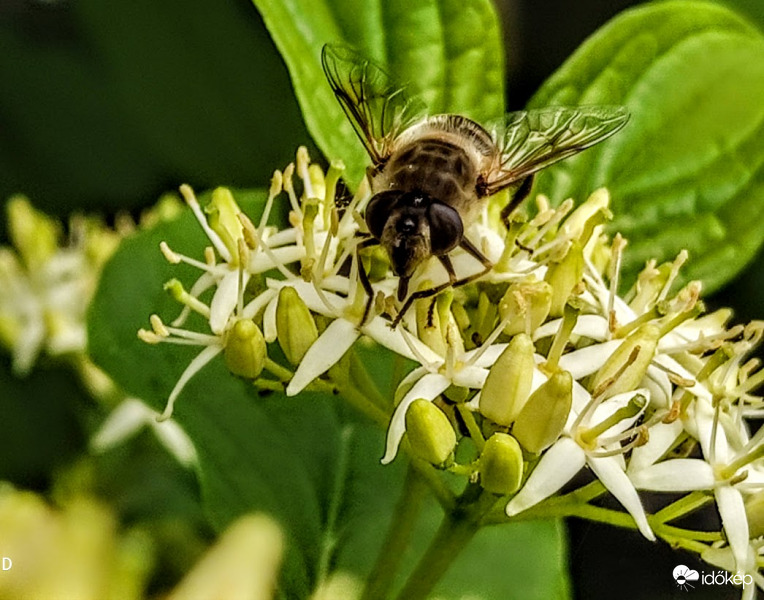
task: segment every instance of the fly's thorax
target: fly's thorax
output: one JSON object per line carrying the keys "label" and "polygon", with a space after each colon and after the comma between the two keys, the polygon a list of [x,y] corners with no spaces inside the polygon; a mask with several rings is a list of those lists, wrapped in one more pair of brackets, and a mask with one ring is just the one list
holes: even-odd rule
{"label": "fly's thorax", "polygon": [[373,181],[375,191],[390,189],[409,191],[418,190],[430,197],[457,210],[465,221],[472,221],[473,212],[477,213],[480,205],[476,190],[476,184],[479,172],[479,157],[473,149],[459,145],[456,136],[441,134],[408,141],[395,150],[382,170]]}

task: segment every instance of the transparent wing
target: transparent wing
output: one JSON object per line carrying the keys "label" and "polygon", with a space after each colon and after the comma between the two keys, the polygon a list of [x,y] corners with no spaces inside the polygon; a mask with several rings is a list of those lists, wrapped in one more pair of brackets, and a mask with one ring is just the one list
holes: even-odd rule
{"label": "transparent wing", "polygon": [[410,96],[404,87],[394,82],[383,69],[348,46],[326,44],[322,51],[323,68],[330,85],[343,109],[375,164],[381,164],[389,157],[394,140],[404,130],[425,114],[425,105],[419,100]]}
{"label": "transparent wing", "polygon": [[604,140],[622,128],[628,120],[629,114],[624,106],[599,106],[555,107],[507,113],[502,124],[493,128],[492,134],[500,155],[498,161],[487,178],[487,196],[492,194],[554,163],[571,156]]}

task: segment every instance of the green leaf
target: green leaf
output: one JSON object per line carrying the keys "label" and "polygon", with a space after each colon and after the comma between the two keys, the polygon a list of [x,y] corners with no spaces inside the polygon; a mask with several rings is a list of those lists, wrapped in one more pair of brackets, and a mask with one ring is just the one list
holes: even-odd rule
{"label": "green leaf", "polygon": [[[258,394],[253,385],[229,375],[221,358],[214,360],[191,380],[178,400],[174,417],[192,438],[199,456],[198,474],[205,511],[215,528],[220,531],[237,517],[251,511],[264,511],[276,517],[285,529],[288,545],[279,589],[285,598],[307,598],[315,587],[338,573],[359,582],[371,571],[401,488],[405,467],[403,458],[387,468],[378,462],[384,447],[384,432],[351,416],[337,397],[306,393],[290,399],[280,394]],[[167,265],[157,247],[164,240],[176,251],[199,257],[207,241],[188,211],[178,219],[143,231],[126,240],[107,265],[89,313],[90,351],[95,361],[129,393],[142,398],[159,411],[177,379],[198,349],[166,345],[149,346],[137,340],[136,329],[147,326],[149,314],[157,312],[167,322],[179,312],[162,289],[162,282],[176,276],[188,286],[200,274],[183,265]],[[440,586],[439,597],[456,600],[469,592],[476,598],[537,598],[566,597],[567,589],[562,533],[556,523],[543,523],[493,528],[480,533],[457,561]],[[410,571],[434,532],[440,510],[431,498],[404,562],[404,574]],[[252,194],[249,202],[236,192],[237,201],[253,217],[252,206],[261,204],[264,194]]]}
{"label": "green leaf", "polygon": [[594,34],[542,87],[531,101],[530,106],[612,103],[626,105],[632,113],[630,124],[608,141],[541,173],[537,189],[550,195],[556,203],[569,196],[582,201],[595,188],[605,185],[611,190],[615,220],[610,229],[622,232],[630,241],[624,266],[627,278],[632,278],[647,258],[670,259],[683,248],[689,249],[691,261],[683,273],[686,279],[701,279],[713,290],[732,278],[753,256],[764,239],[764,229],[759,225],[764,213],[764,40],[760,32],[723,6],[683,0],[650,4],[625,12]]}
{"label": "green leaf", "polygon": [[321,48],[326,43],[348,43],[387,68],[401,82],[407,84],[426,101],[432,113],[459,112],[480,121],[500,117],[504,111],[503,72],[503,53],[500,30],[494,7],[489,0],[423,0],[416,2],[401,0],[298,0],[290,3],[277,0],[253,0],[260,12],[289,69],[306,124],[317,144],[328,158],[344,160],[349,183],[354,186],[361,180],[369,161],[326,81],[320,63]]}

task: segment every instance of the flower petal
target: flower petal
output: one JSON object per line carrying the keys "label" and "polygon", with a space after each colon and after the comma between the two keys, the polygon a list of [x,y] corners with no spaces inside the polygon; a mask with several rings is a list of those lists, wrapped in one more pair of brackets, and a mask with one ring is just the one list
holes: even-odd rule
{"label": "flower petal", "polygon": [[488,375],[488,369],[471,366],[467,366],[456,370],[456,371],[453,375],[452,380],[455,385],[475,389],[481,389],[483,386]]}
{"label": "flower petal", "polygon": [[554,494],[573,478],[585,465],[586,459],[584,451],[571,438],[561,438],[547,450],[519,493],[510,500],[506,507],[506,514],[511,517],[522,512]]}
{"label": "flower petal", "polygon": [[359,331],[353,323],[344,319],[335,319],[310,347],[300,363],[286,390],[288,396],[296,395],[315,379],[339,361],[360,335]]}
{"label": "flower petal", "polygon": [[570,372],[573,379],[579,380],[598,371],[612,354],[621,344],[624,340],[612,340],[602,343],[596,344],[577,350],[571,352],[562,356],[559,362],[559,367]]}
{"label": "flower petal", "polygon": [[588,457],[588,464],[603,484],[633,517],[638,528],[644,537],[654,542],[656,538],[649,525],[645,512],[638,494],[634,486],[627,476],[619,462],[612,457],[602,458]]}
{"label": "flower petal", "polygon": [[272,300],[277,297],[278,293],[276,290],[269,288],[262,292],[245,306],[240,316],[245,319],[254,319],[263,307],[267,305]]}
{"label": "flower petal", "polygon": [[[716,426],[714,418],[714,410],[710,402],[698,397],[692,405],[693,409],[686,425],[691,434],[698,439],[705,458],[714,464],[726,464],[734,454],[734,450],[730,446],[723,428]],[[712,439],[715,443],[712,449]]]}
{"label": "flower petal", "polygon": [[29,319],[18,338],[13,353],[13,369],[16,374],[23,376],[28,374],[31,370],[44,343],[46,330],[41,312],[38,319],[37,317]]}
{"label": "flower petal", "polygon": [[370,337],[381,345],[398,354],[414,361],[419,362],[420,359],[412,349],[411,345],[415,351],[430,364],[439,364],[443,362],[443,358],[416,337],[410,336],[408,342],[403,337],[405,334],[399,329],[394,330],[390,327],[389,322],[380,317],[375,317],[362,328],[362,332]]}
{"label": "flower petal", "polygon": [[732,550],[738,570],[745,570],[749,541],[749,528],[742,495],[733,487],[729,485],[719,485],[715,491],[715,498],[726,536]]}
{"label": "flower petal", "polygon": [[308,307],[312,311],[325,316],[336,317],[341,313],[343,308],[347,303],[346,299],[336,294],[323,290],[321,296],[313,284],[302,280],[292,280],[288,281],[268,279],[266,284],[271,288],[277,290],[288,285],[293,287]]}
{"label": "flower petal", "polygon": [[469,351],[464,354],[463,359],[464,363],[469,363],[473,361],[473,357],[478,353],[480,353],[478,358],[474,361],[473,365],[479,367],[489,367],[493,365],[507,346],[507,343],[497,343],[485,348],[482,346]]}
{"label": "flower petal", "polygon": [[128,398],[122,402],[110,413],[92,438],[90,444],[93,451],[99,453],[114,447],[131,437],[144,425],[154,418],[155,413],[141,401],[135,398]]}
{"label": "flower petal", "polygon": [[672,392],[672,385],[666,372],[652,365],[649,365],[647,371],[646,375],[640,383],[650,391],[650,402],[652,407],[657,408],[668,408],[671,404]]}
{"label": "flower petal", "polygon": [[272,269],[278,265],[284,265],[301,260],[305,255],[305,251],[304,247],[292,246],[287,246],[271,249],[269,253],[261,251],[253,253],[247,266],[248,271],[253,274],[262,273]]}
{"label": "flower petal", "polygon": [[421,378],[404,397],[395,409],[388,428],[385,453],[381,460],[382,464],[388,464],[395,458],[401,441],[405,432],[405,416],[409,406],[418,399],[432,400],[449,387],[450,381],[442,375],[429,373]]}
{"label": "flower petal", "polygon": [[612,416],[619,410],[629,405],[633,398],[640,396],[644,397],[647,401],[638,412],[630,417],[622,419],[599,435],[605,437],[619,435],[634,425],[635,422],[643,415],[645,410],[649,404],[650,395],[647,389],[641,388],[636,390],[615,395],[609,398],[597,406],[589,418],[589,423],[594,424],[603,422]]}
{"label": "flower petal", "polygon": [[278,299],[273,299],[275,300],[267,304],[263,316],[263,335],[266,342],[271,343],[275,342],[278,336],[276,321],[276,315],[278,304]]}
{"label": "flower petal", "polygon": [[629,473],[635,473],[652,465],[665,455],[672,446],[683,430],[683,426],[680,420],[669,423],[664,423],[660,422],[649,428],[649,440],[644,445],[634,448],[632,451],[628,469]]}
{"label": "flower petal", "polygon": [[[607,319],[599,315],[580,315],[573,330],[573,335],[582,336],[600,341],[607,340],[609,333],[609,329]],[[563,319],[557,319],[548,322],[537,328],[533,334],[533,339],[536,340],[555,335],[559,329]]]}
{"label": "flower petal", "polygon": [[191,466],[197,462],[197,455],[195,447],[185,430],[174,420],[169,420],[161,422],[152,419],[151,424],[153,430],[156,436],[172,456],[183,466]]}
{"label": "flower petal", "polygon": [[[224,331],[229,319],[237,305],[239,288],[239,271],[235,269],[225,274],[220,281],[211,301],[209,322],[210,328],[215,334],[219,335]],[[249,274],[245,272],[243,284],[246,285],[249,278]]]}
{"label": "flower petal", "polygon": [[706,462],[700,459],[684,458],[686,459],[670,459],[653,465],[641,470],[629,473],[631,480],[638,489],[663,492],[682,492],[713,489],[715,482],[713,468]]}

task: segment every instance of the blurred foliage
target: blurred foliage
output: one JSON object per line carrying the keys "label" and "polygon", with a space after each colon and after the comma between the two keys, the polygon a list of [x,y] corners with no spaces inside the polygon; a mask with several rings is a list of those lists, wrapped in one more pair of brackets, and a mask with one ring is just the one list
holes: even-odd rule
{"label": "blurred foliage", "polygon": [[185,182],[205,188],[220,184],[265,185],[275,165],[286,164],[298,144],[307,142],[307,136],[282,63],[253,6],[247,0],[150,1],[106,3],[95,0],[42,3],[27,2],[0,8],[0,79],[5,83],[0,108],[0,197],[22,191],[33,199],[39,208],[62,216],[75,209],[122,210],[148,205],[163,192]]}
{"label": "blurred foliage", "polygon": [[[163,537],[145,526],[121,527],[114,507],[79,491],[59,499],[58,504],[46,502],[41,496],[27,491],[18,491],[6,483],[0,486],[0,536],[2,540],[4,569],[0,581],[0,596],[3,600],[69,598],[76,600],[140,600],[155,592],[150,576],[155,571]],[[204,598],[223,598],[249,600],[267,600],[271,598],[283,546],[281,532],[273,521],[262,515],[247,515],[236,521],[205,554],[196,556],[183,567],[183,579],[167,597],[177,600]],[[184,533],[185,523],[178,524],[173,546],[182,552],[189,539]]]}

